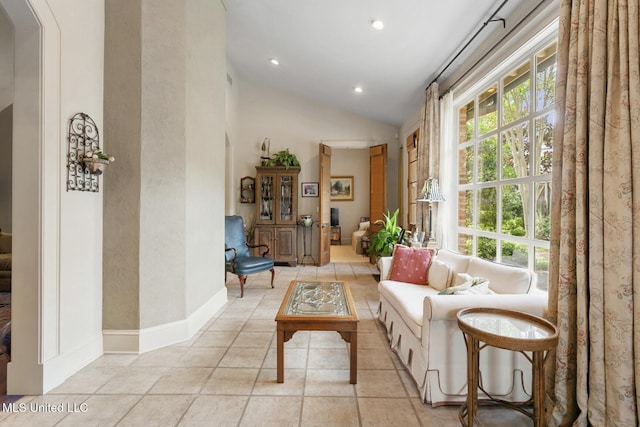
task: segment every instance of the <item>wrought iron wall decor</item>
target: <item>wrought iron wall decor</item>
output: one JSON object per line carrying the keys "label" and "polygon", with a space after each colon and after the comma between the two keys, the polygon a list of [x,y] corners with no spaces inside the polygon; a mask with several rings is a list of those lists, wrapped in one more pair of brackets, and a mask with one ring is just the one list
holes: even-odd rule
{"label": "wrought iron wall decor", "polygon": [[99,173],[92,172],[93,153],[100,150],[100,146],[99,131],[94,121],[88,114],[82,113],[77,113],[69,120],[68,135],[68,147],[67,166],[68,170],[67,185],[67,190],[99,192]]}

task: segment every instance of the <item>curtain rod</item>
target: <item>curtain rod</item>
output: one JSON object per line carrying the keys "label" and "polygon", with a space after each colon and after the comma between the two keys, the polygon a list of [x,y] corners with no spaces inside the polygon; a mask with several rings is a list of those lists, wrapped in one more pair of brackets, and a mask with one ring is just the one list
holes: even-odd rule
{"label": "curtain rod", "polygon": [[466,49],[485,28],[490,23],[497,21],[502,21],[504,27],[506,25],[505,20],[501,18],[494,19],[497,14],[505,5],[509,0],[504,0],[500,5],[482,25],[476,32],[449,62],[438,74],[429,85],[429,86],[437,81],[442,75],[455,61]]}
{"label": "curtain rod", "polygon": [[508,33],[498,40],[491,49],[490,49],[480,58],[466,71],[454,82],[451,84],[449,86],[441,96],[445,94],[451,90],[462,80],[480,63],[487,57],[488,57],[495,48],[506,39],[526,21],[531,17],[541,5],[548,0],[540,0],[538,4],[531,10],[516,24],[510,29]]}

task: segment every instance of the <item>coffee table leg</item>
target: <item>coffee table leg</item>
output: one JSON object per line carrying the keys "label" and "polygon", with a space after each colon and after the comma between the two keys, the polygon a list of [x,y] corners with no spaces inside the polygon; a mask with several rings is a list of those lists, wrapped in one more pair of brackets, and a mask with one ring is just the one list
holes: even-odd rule
{"label": "coffee table leg", "polygon": [[357,384],[357,332],[352,332],[350,338],[350,384]]}
{"label": "coffee table leg", "polygon": [[283,383],[284,381],[284,330],[278,330],[277,333],[277,383]]}

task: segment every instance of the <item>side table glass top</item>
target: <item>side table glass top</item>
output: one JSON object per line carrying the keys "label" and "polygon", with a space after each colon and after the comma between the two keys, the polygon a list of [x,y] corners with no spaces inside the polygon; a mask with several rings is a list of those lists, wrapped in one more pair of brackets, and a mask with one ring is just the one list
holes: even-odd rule
{"label": "side table glass top", "polygon": [[304,281],[295,283],[295,288],[291,294],[284,312],[285,315],[302,315],[347,316],[351,315],[345,296],[344,286],[342,282],[320,282]]}
{"label": "side table glass top", "polygon": [[489,345],[519,351],[533,351],[546,350],[555,345],[558,334],[555,326],[543,318],[526,313],[512,310],[493,308],[476,308],[461,309],[457,315],[459,327],[466,334],[472,334],[477,339]]}
{"label": "side table glass top", "polygon": [[493,334],[509,338],[541,339],[551,337],[555,332],[542,323],[533,323],[527,320],[497,313],[486,313],[476,312],[463,315],[461,320],[474,328]]}

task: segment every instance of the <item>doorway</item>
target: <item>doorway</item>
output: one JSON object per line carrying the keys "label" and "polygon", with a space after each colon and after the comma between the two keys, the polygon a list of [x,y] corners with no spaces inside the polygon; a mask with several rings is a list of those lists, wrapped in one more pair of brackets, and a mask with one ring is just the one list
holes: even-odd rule
{"label": "doorway", "polygon": [[[44,361],[57,351],[59,302],[50,298],[57,288],[59,275],[59,239],[58,230],[60,205],[58,195],[60,184],[59,176],[51,171],[58,171],[60,126],[55,118],[59,117],[59,97],[57,86],[60,68],[59,29],[48,5],[28,0],[0,0],[0,11],[13,28],[13,73],[21,79],[11,77],[13,86],[12,129],[12,169],[11,178],[12,284],[21,283],[11,288],[11,358],[7,370],[7,394],[42,394],[45,390]],[[50,31],[42,31],[45,25]],[[47,79],[43,75],[45,68]]]}

